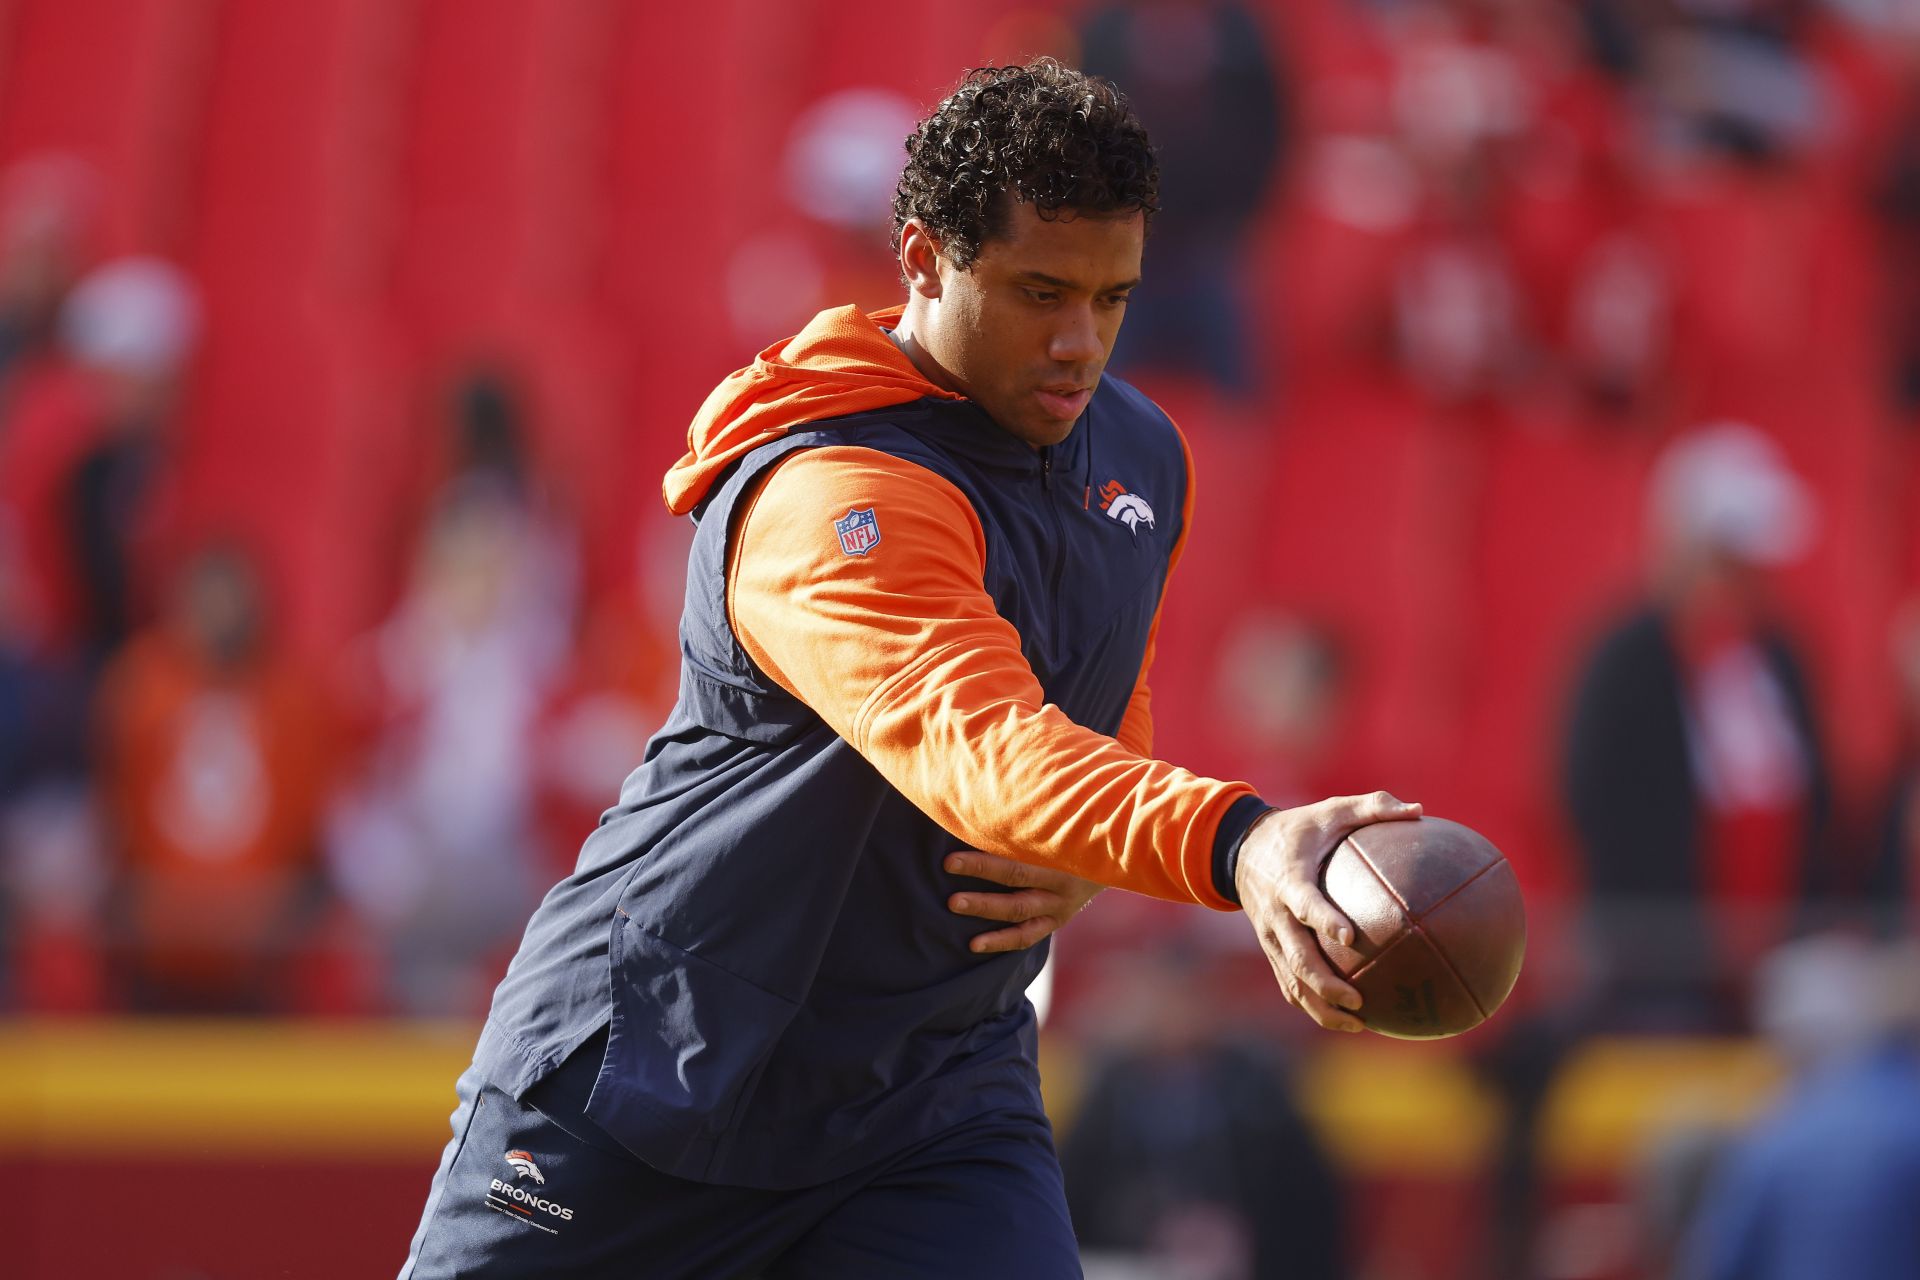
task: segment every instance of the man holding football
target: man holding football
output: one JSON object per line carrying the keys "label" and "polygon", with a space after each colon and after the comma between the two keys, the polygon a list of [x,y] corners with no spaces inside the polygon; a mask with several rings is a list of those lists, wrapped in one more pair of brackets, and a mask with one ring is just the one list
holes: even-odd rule
{"label": "man holding football", "polygon": [[1028,984],[1044,961],[1044,940],[1105,884],[1222,910],[1244,908],[1287,998],[1324,1026],[1357,1031],[1358,994],[1330,968],[1313,935],[1351,929],[1314,883],[1324,856],[1353,828],[1420,812],[1381,793],[1276,811],[1245,785],[1203,778],[1152,757],[1148,671],[1164,587],[1193,513],[1188,454],[1176,428],[1153,402],[1103,371],[1140,269],[1159,173],[1145,133],[1113,86],[1046,60],[973,72],[913,133],[895,202],[895,247],[908,299],[892,312],[828,311],[721,384],[704,405],[664,486],[669,508],[696,520],[683,619],[680,701],[567,877],[546,896],[495,998],[403,1276],[1077,1277],[1079,1266],[1040,1090]]}

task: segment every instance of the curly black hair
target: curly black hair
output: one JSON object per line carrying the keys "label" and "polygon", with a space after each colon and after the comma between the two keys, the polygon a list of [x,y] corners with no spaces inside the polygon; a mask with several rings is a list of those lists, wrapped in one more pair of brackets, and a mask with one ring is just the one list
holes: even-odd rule
{"label": "curly black hair", "polygon": [[918,218],[956,267],[970,270],[985,242],[1004,231],[1011,198],[1033,205],[1043,219],[1067,212],[1121,214],[1140,211],[1150,222],[1158,207],[1159,168],[1151,143],[1123,94],[1109,82],[1041,56],[1024,65],[975,68],[905,141],[908,158],[894,197],[892,244],[897,254],[904,223]]}

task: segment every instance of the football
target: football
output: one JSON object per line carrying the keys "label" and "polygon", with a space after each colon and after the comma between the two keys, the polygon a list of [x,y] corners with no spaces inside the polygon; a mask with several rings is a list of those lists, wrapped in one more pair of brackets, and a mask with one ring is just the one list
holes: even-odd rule
{"label": "football", "polygon": [[1519,884],[1509,863],[1494,845],[1471,828],[1445,819],[1425,817],[1416,820],[1379,822],[1352,832],[1322,867],[1321,889],[1355,926],[1350,947],[1322,934],[1320,944],[1333,964],[1363,996],[1359,1016],[1370,1031],[1397,1038],[1428,1039],[1455,1035],[1481,1024],[1502,1005],[1516,982],[1525,952],[1526,920]]}

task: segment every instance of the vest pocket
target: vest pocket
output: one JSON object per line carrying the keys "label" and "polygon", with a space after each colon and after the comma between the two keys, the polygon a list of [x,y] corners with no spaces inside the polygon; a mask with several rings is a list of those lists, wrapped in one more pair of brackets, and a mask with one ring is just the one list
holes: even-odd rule
{"label": "vest pocket", "polygon": [[616,915],[611,945],[612,1014],[606,1055],[586,1109],[588,1117],[652,1166],[679,1177],[703,1179],[719,1155],[737,1112],[755,1088],[769,1056],[799,1007],[659,937],[622,912]]}
{"label": "vest pocket", "polygon": [[729,737],[767,747],[782,747],[822,724],[815,712],[784,691],[761,692],[701,670],[692,660],[684,660],[679,690],[680,712],[688,714],[702,727]]}

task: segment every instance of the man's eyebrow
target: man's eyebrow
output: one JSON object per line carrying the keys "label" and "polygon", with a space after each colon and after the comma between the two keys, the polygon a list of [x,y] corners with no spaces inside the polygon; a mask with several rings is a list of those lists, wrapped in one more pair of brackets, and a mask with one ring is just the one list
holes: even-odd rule
{"label": "man's eyebrow", "polygon": [[[1033,271],[1023,271],[1017,274],[1022,281],[1040,284],[1067,291],[1077,291],[1083,288],[1079,283],[1050,276],[1044,273]],[[1097,291],[1103,293],[1119,292],[1129,290],[1137,286],[1141,280],[1138,277],[1108,286]]]}

